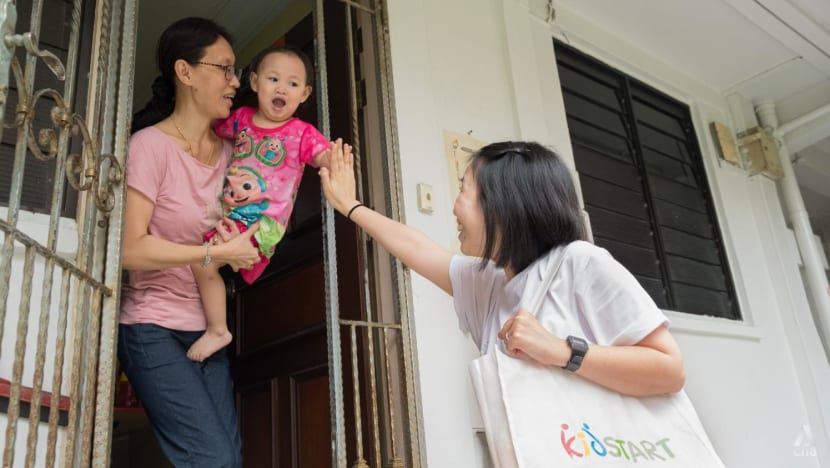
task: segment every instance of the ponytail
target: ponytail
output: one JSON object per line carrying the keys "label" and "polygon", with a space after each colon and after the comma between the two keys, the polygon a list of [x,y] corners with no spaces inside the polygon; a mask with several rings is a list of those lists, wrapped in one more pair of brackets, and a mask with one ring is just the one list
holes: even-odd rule
{"label": "ponytail", "polygon": [[134,133],[146,127],[151,126],[168,117],[173,111],[175,107],[175,89],[172,83],[171,83],[162,76],[158,76],[154,81],[152,85],[152,97],[145,107],[134,114],[132,119],[131,132]]}

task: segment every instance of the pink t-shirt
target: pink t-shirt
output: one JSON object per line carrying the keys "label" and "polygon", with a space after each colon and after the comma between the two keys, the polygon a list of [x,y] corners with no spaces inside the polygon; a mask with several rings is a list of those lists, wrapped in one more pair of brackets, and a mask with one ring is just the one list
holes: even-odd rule
{"label": "pink t-shirt", "polygon": [[[154,207],[148,228],[148,234],[176,243],[187,245],[201,245],[203,234],[220,219],[221,212],[216,200],[221,192],[224,173],[230,159],[231,145],[226,141],[219,159],[213,167],[201,163],[179,147],[174,140],[155,127],[148,127],[134,134],[130,141],[127,169],[127,186],[141,193],[153,202]],[[123,285],[120,320],[122,324],[151,323],[175,330],[190,331],[205,330],[206,322],[197,285],[189,265],[158,270],[129,270],[129,282]]]}
{"label": "pink t-shirt", "polygon": [[[263,128],[256,125],[252,119],[257,109],[250,107],[240,107],[232,112],[228,118],[216,122],[215,129],[218,136],[234,139],[233,157],[229,171],[248,170],[259,182],[256,188],[256,203],[249,201],[246,207],[226,207],[231,217],[250,225],[263,215],[275,220],[280,232],[284,231],[291,214],[296,193],[302,178],[305,165],[312,164],[314,156],[328,148],[331,144],[314,126],[295,117],[275,128]],[[260,232],[264,233],[266,224],[261,222]]]}

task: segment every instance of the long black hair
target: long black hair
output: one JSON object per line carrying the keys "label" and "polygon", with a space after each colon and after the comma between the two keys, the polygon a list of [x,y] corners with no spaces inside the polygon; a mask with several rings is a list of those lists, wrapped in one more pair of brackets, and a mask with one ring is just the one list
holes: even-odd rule
{"label": "long black hair", "polygon": [[163,32],[158,41],[156,58],[158,67],[161,73],[154,81],[152,85],[152,97],[145,107],[133,115],[131,131],[135,132],[143,128],[153,125],[167,117],[173,112],[175,105],[175,72],[174,67],[177,60],[184,60],[189,63],[195,65],[204,57],[206,48],[214,44],[221,37],[232,45],[232,38],[226,30],[211,20],[197,17],[192,17],[179,20],[173,23]]}
{"label": "long black hair", "polygon": [[471,157],[470,168],[476,184],[485,226],[485,246],[482,255],[484,259],[492,259],[499,267],[509,267],[516,275],[553,248],[577,240],[585,240],[586,233],[576,191],[568,167],[556,153],[538,143],[528,142],[498,142],[483,147]]}

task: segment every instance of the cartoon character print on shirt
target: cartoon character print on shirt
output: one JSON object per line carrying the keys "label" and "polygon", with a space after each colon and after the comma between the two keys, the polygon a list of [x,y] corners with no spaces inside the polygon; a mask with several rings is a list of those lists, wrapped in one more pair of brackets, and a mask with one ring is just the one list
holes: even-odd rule
{"label": "cartoon character print on shirt", "polygon": [[282,141],[278,138],[264,137],[257,146],[256,149],[255,154],[258,160],[264,164],[271,167],[276,167],[282,164],[286,156],[286,151]]}
{"label": "cartoon character print on shirt", "polygon": [[238,122],[234,122],[235,131],[236,137],[234,142],[233,159],[243,159],[251,155],[253,148],[254,140],[248,128],[243,128],[237,132]]}
{"label": "cartoon character print on shirt", "polygon": [[271,201],[267,194],[267,182],[257,170],[248,166],[232,166],[227,171],[223,188],[222,200],[226,209],[226,216],[248,227],[259,220],[260,227],[254,236],[258,243],[260,251],[265,255],[269,257],[273,254],[275,247],[284,235],[284,228],[271,217],[264,215],[265,210],[269,207]]}

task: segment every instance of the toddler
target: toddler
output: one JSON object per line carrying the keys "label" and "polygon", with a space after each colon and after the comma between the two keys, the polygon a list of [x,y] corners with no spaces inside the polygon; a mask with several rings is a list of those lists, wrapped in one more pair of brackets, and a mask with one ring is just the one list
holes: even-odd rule
{"label": "toddler", "polygon": [[[293,209],[293,204],[306,163],[316,167],[328,166],[330,143],[315,127],[293,116],[299,105],[306,101],[312,92],[312,65],[310,59],[300,51],[289,47],[271,47],[257,54],[250,66],[250,88],[257,96],[258,108],[242,106],[233,111],[229,117],[216,123],[214,130],[221,137],[234,139],[233,157],[225,178],[221,199],[224,216],[234,221],[241,233],[257,222],[260,227],[250,239],[260,250],[260,260],[249,268],[239,270],[242,277],[249,285],[262,274],[283,235]],[[187,357],[199,363],[231,342],[232,337],[227,327],[224,283],[218,271],[218,264],[192,267],[200,291],[207,322],[205,334],[192,344]],[[216,229],[205,234],[205,242],[215,243]]]}

